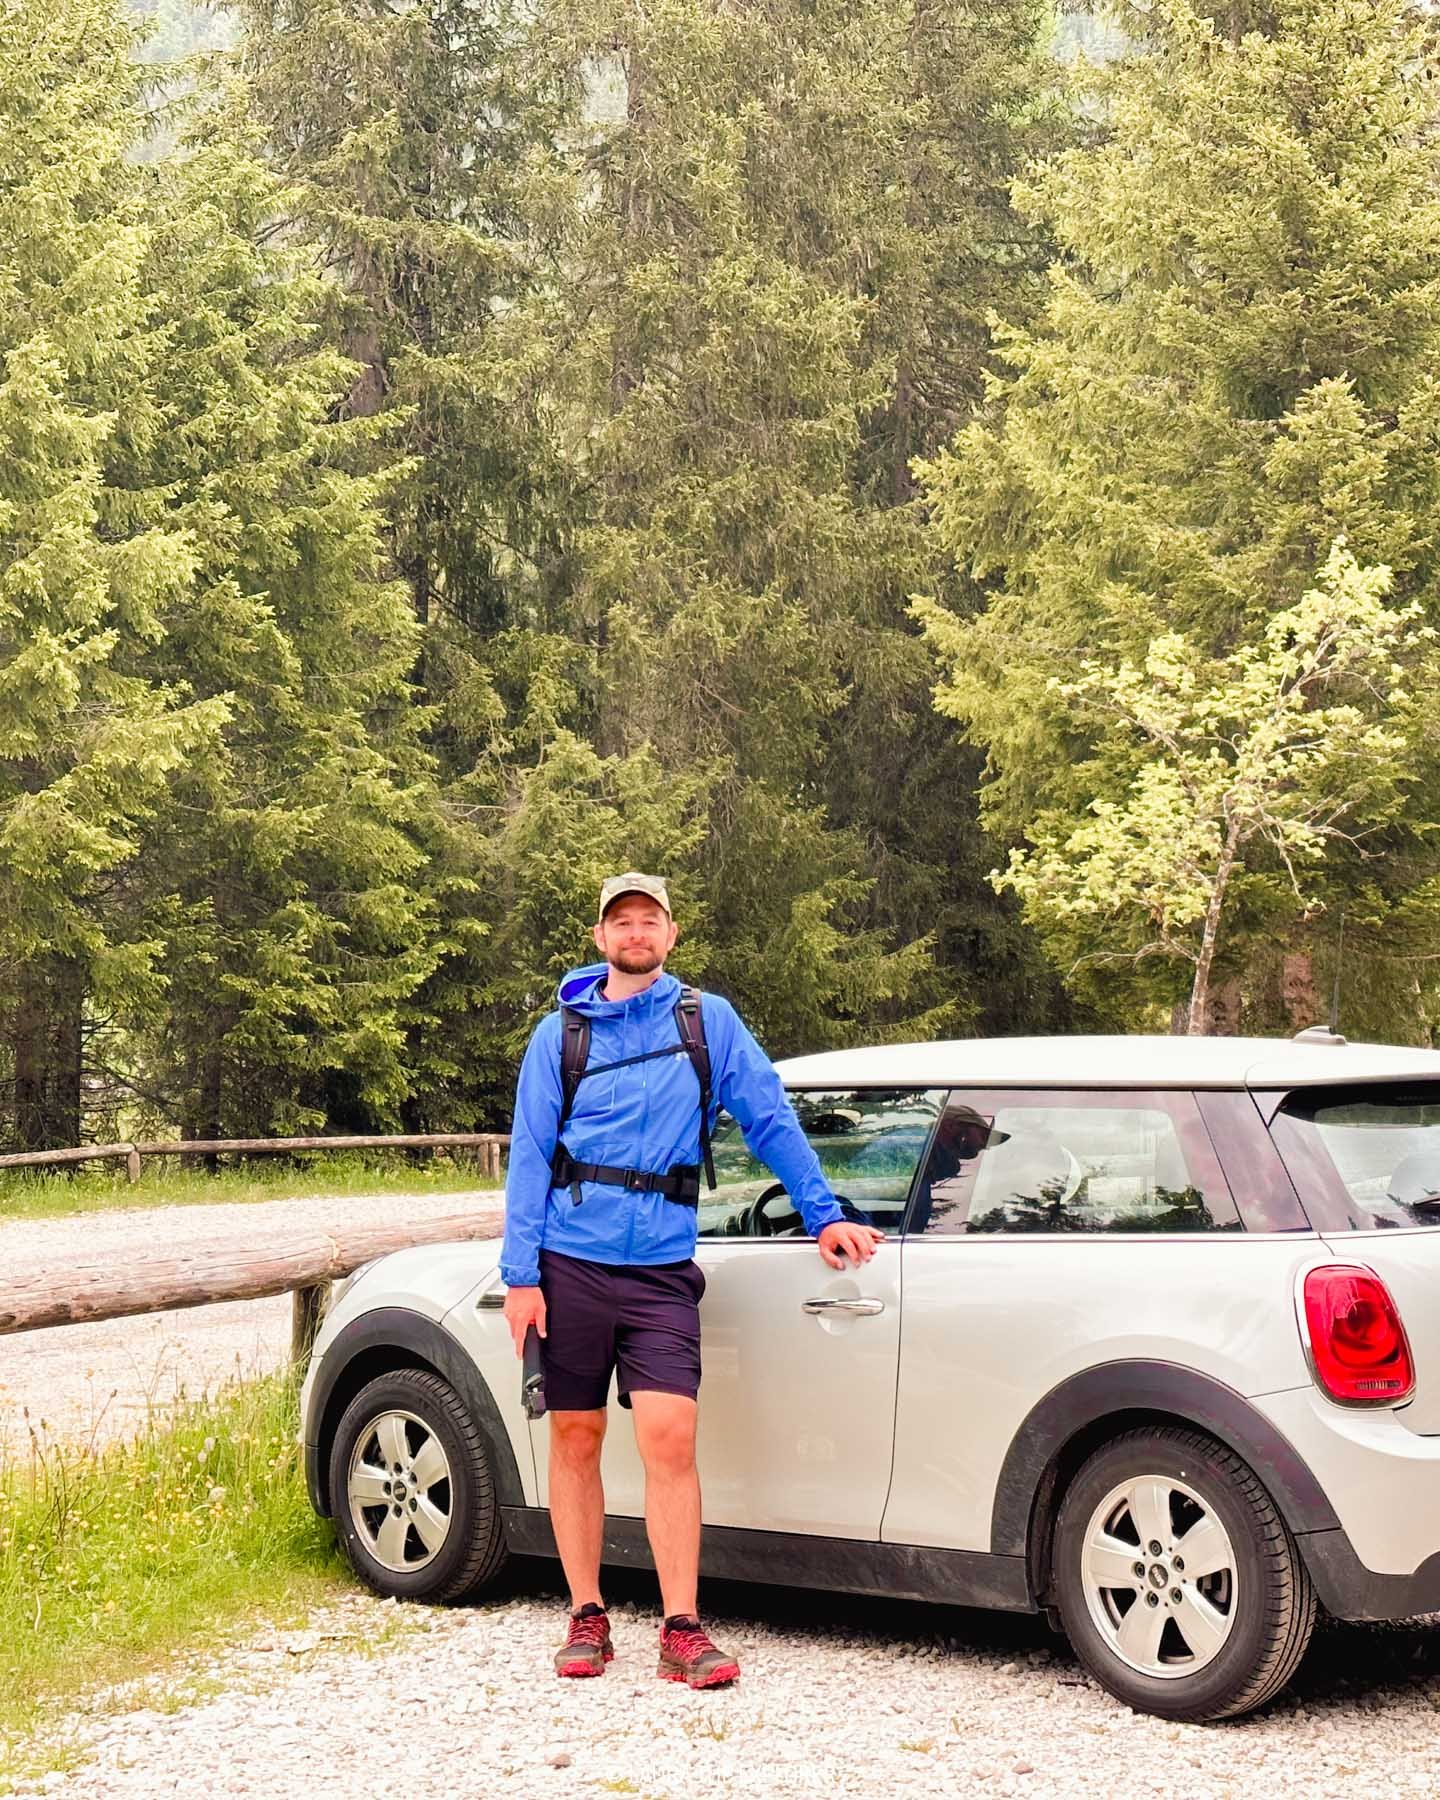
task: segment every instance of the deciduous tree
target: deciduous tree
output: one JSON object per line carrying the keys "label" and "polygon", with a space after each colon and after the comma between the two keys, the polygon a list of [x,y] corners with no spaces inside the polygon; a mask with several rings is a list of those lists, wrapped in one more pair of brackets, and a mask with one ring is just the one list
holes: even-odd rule
{"label": "deciduous tree", "polygon": [[1416,701],[1435,692],[1434,630],[1421,624],[1419,603],[1387,610],[1388,569],[1363,570],[1337,545],[1313,587],[1296,606],[1272,615],[1260,642],[1210,662],[1183,633],[1165,633],[1150,644],[1142,664],[1083,662],[1077,680],[1055,683],[1057,695],[1093,725],[1094,753],[1078,773],[1092,797],[1079,824],[1068,813],[1041,814],[995,883],[1020,895],[1028,917],[1075,969],[1175,958],[1193,971],[1186,1016],[1192,1036],[1207,1030],[1211,974],[1236,892],[1247,884],[1265,911],[1307,915],[1323,891],[1314,878],[1331,846],[1342,842],[1359,853],[1404,806],[1425,711]]}

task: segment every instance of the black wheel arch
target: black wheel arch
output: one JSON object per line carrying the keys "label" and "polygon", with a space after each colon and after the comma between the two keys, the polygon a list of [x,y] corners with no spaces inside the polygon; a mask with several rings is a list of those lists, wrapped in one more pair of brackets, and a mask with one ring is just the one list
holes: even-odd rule
{"label": "black wheel arch", "polygon": [[305,1426],[305,1468],[311,1505],[324,1517],[334,1514],[328,1475],[329,1454],[340,1419],[353,1397],[373,1378],[405,1367],[425,1369],[447,1380],[470,1409],[490,1452],[497,1502],[502,1505],[523,1506],[524,1496],[513,1448],[490,1389],[464,1346],[436,1321],[404,1308],[386,1307],[362,1314],[345,1326],[323,1353],[310,1397]]}
{"label": "black wheel arch", "polygon": [[1200,1428],[1243,1459],[1266,1487],[1293,1535],[1339,1530],[1339,1522],[1319,1483],[1291,1444],[1243,1395],[1221,1382],[1180,1365],[1137,1359],[1098,1365],[1062,1381],[1031,1409],[1012,1440],[999,1476],[992,1512],[991,1553],[1026,1557],[1032,1593],[1041,1604],[1047,1604],[1053,1535],[1060,1500],[1070,1479],[1092,1452],[1123,1432],[1143,1426]]}

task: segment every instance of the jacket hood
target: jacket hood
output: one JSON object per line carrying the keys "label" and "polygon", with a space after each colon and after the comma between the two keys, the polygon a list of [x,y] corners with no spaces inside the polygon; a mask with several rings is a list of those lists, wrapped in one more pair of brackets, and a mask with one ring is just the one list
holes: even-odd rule
{"label": "jacket hood", "polygon": [[598,998],[595,990],[608,972],[608,964],[601,962],[571,970],[558,986],[558,1002],[589,1018],[615,1017],[628,1011],[632,1016],[657,1011],[669,1013],[680,1000],[682,983],[667,971],[643,991],[625,1000],[611,1001]]}

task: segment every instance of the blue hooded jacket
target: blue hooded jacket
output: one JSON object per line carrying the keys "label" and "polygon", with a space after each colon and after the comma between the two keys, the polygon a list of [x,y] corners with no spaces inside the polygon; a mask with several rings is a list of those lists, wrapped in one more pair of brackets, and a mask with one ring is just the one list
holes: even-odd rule
{"label": "blue hooded jacket", "polygon": [[[653,1192],[585,1182],[578,1207],[569,1188],[552,1187],[551,1168],[562,1104],[560,1012],[544,1018],[531,1037],[519,1073],[507,1179],[505,1227],[500,1272],[508,1287],[538,1284],[540,1247],[607,1265],[644,1265],[682,1261],[693,1256],[697,1239],[697,1210]],[[563,1137],[575,1161],[663,1173],[673,1165],[701,1161],[699,1088],[691,1058],[679,1053],[581,1080]],[[843,1215],[795,1115],[777,1072],[730,1004],[717,994],[705,993],[702,1008],[712,1076],[711,1126],[720,1106],[735,1118],[751,1151],[785,1184],[812,1236]],[[559,986],[559,1001],[591,1020],[590,1069],[672,1046],[679,1036],[674,1014],[682,984],[668,972],[628,1000],[610,1001],[598,997],[608,968],[602,963],[572,971]]]}

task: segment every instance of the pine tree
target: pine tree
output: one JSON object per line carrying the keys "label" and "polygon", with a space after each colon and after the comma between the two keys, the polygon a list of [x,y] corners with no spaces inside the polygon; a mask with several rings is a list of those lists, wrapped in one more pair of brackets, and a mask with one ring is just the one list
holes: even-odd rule
{"label": "pine tree", "polygon": [[[1436,619],[1435,361],[1440,327],[1440,217],[1428,24],[1401,0],[1276,0],[1252,30],[1241,13],[1216,23],[1174,0],[1149,11],[1144,53],[1079,77],[1097,139],[1054,158],[1018,190],[1024,212],[1060,246],[1042,318],[998,333],[1009,374],[992,384],[989,412],[928,466],[927,487],[942,540],[989,601],[972,619],[928,614],[945,675],[938,703],[990,757],[984,816],[1013,842],[1043,816],[1080,815],[1095,791],[1091,724],[1064,692],[1081,659],[1142,664],[1151,639],[1178,630],[1205,656],[1259,641],[1268,621],[1307,592],[1339,537],[1361,564],[1391,568],[1397,605],[1416,599]],[[1432,810],[1437,771],[1419,767],[1409,815],[1360,846],[1332,848],[1319,889],[1303,907],[1263,883],[1237,912],[1216,968],[1262,1025],[1284,1019],[1279,972],[1284,956],[1324,959],[1347,909],[1346,955],[1364,968],[1351,1017],[1372,1029],[1415,1033],[1431,1007],[1403,962],[1404,932],[1432,930],[1435,868],[1419,826]],[[1170,1005],[1183,991],[1153,964],[1103,985],[1104,1004],[1132,1020],[1137,1000]]]}
{"label": "pine tree", "polygon": [[502,1122],[514,1079],[495,1051],[514,1019],[494,1012],[493,929],[509,915],[509,889],[497,885],[491,846],[557,710],[551,696],[569,692],[575,665],[555,596],[563,591],[568,520],[548,434],[515,400],[493,342],[496,319],[530,292],[533,225],[522,226],[520,207],[534,149],[547,147],[566,119],[565,77],[526,28],[523,8],[434,0],[393,12],[351,0],[244,0],[242,63],[249,76],[247,103],[286,186],[284,216],[328,277],[323,315],[331,338],[358,366],[344,410],[387,422],[386,441],[406,457],[386,492],[387,546],[419,627],[413,675],[442,794],[419,827],[438,962],[406,1012],[411,1091],[403,1107],[410,1128]]}
{"label": "pine tree", "polygon": [[[943,780],[964,761],[924,727],[924,662],[904,620],[905,595],[932,572],[909,492],[908,457],[955,426],[979,385],[979,320],[989,299],[1023,287],[1033,248],[1006,208],[1002,185],[1029,95],[1024,54],[1003,81],[984,56],[970,55],[971,85],[950,102],[955,62],[983,44],[982,25],[957,9],[914,6],[726,9],[691,0],[653,12],[610,0],[553,0],[538,15],[546,40],[618,104],[577,146],[580,194],[561,223],[552,286],[505,322],[577,481],[571,616],[595,655],[586,734],[610,758],[652,752],[669,776],[706,769],[709,825],[690,879],[706,899],[718,974],[777,1050],[865,1035],[933,1032],[966,1016],[950,968],[937,970],[932,932],[957,866],[955,819],[968,783]],[[1038,21],[1018,6],[985,21],[1008,46],[1032,50]],[[879,922],[898,896],[904,927],[898,939]],[[919,766],[929,779],[911,809],[905,781]],[[946,955],[966,960],[953,931]]]}
{"label": "pine tree", "polygon": [[145,831],[168,809],[176,771],[212,744],[228,710],[221,691],[197,699],[181,673],[150,660],[167,612],[190,588],[201,550],[187,524],[168,515],[163,496],[119,484],[110,461],[155,427],[149,387],[160,346],[140,272],[149,246],[135,175],[126,163],[136,90],[130,34],[110,0],[13,0],[0,39],[0,918],[0,1001],[12,1062],[14,1134],[26,1148],[77,1142],[83,1124],[85,1039],[97,1015],[153,1008],[159,996],[158,944],[122,897]]}
{"label": "pine tree", "polygon": [[355,368],[314,337],[326,297],[301,245],[277,242],[272,229],[283,195],[255,144],[233,130],[243,108],[229,104],[201,103],[179,155],[150,171],[155,228],[142,272],[164,334],[164,375],[147,441],[135,446],[134,463],[198,546],[191,592],[169,619],[160,657],[198,692],[228,692],[233,715],[214,754],[194,764],[178,788],[179,806],[153,838],[154,905],[166,910],[165,1027],[149,1039],[141,1084],[196,1136],[224,1136],[325,1127],[366,1129],[396,1119],[410,1086],[403,1011],[436,962],[432,903],[424,890],[422,838],[435,796],[410,685],[418,632],[402,587],[385,578],[380,539],[388,471],[376,421],[334,419]]}

